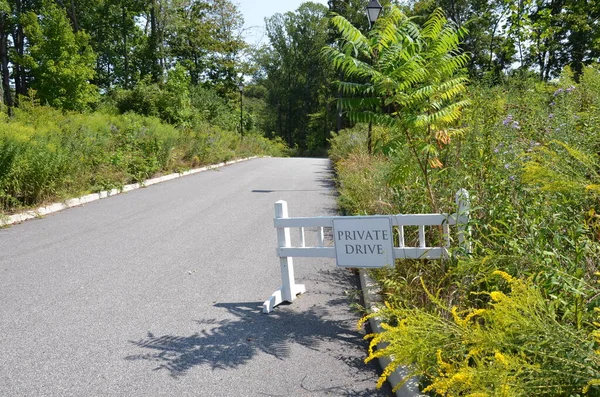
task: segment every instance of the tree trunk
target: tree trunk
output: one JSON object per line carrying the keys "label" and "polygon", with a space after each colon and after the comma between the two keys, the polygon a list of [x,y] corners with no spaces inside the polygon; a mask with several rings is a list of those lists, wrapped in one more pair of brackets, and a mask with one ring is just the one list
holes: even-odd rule
{"label": "tree trunk", "polygon": [[158,34],[157,9],[157,0],[152,0],[150,14],[150,36],[149,49],[152,66],[151,64],[153,81],[158,82],[160,77],[159,72],[159,61]]}
{"label": "tree trunk", "polygon": [[[289,148],[293,146],[293,141],[291,125],[292,123],[292,95],[288,90],[287,97],[287,104],[286,127],[286,134]],[[291,72],[288,72],[288,89],[293,86],[291,80]]]}
{"label": "tree trunk", "polygon": [[127,20],[127,10],[124,1],[122,4],[122,28],[123,48],[124,70],[123,83],[124,81],[124,88],[127,89],[129,88],[129,58],[128,53],[127,32],[127,28],[126,24]]}
{"label": "tree trunk", "polygon": [[[25,69],[22,65],[16,63],[13,65],[16,96],[17,95],[27,95],[27,81]],[[19,57],[23,57],[24,53],[24,32],[21,24],[17,24],[13,33],[14,45],[15,50]],[[19,18],[24,12],[22,1],[16,1],[15,4],[16,5],[15,9],[17,18]]]}
{"label": "tree trunk", "polygon": [[71,20],[74,32],[76,33],[80,30],[77,17],[77,13],[74,0],[70,0],[70,8],[68,12],[69,16]]}
{"label": "tree trunk", "polygon": [[[343,129],[343,123],[342,112],[338,105],[337,107],[336,105],[336,132],[338,132]],[[338,88],[337,97],[338,102],[341,97],[342,99],[342,93],[341,88]],[[343,79],[343,73],[339,72],[339,80],[342,81]]]}
{"label": "tree trunk", "polygon": [[1,82],[0,89],[1,93],[0,99],[8,106],[9,110],[13,107],[13,100],[9,82],[8,55],[8,43],[7,20],[5,15],[0,18],[0,74]]}
{"label": "tree trunk", "polygon": [[57,0],[58,5],[66,10],[68,16],[71,22],[72,27],[74,31],[74,32],[78,32],[80,30],[79,27],[77,17],[76,9],[75,5],[74,0],[70,0],[70,3],[68,7],[66,6],[62,0]]}
{"label": "tree trunk", "polygon": [[278,127],[277,125],[278,134],[279,136],[283,136],[283,122],[281,102],[278,98],[277,108],[278,118]]}

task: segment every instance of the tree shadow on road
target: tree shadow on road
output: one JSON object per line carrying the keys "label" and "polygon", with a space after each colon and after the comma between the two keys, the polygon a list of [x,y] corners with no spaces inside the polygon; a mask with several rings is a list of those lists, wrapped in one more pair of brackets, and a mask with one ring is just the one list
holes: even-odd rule
{"label": "tree shadow on road", "polygon": [[157,369],[166,369],[175,377],[185,375],[188,370],[198,365],[209,365],[213,368],[235,368],[245,364],[261,351],[282,360],[290,356],[290,345],[294,343],[317,350],[323,341],[336,339],[346,345],[365,345],[359,333],[351,334],[343,322],[324,320],[327,310],[321,307],[314,307],[303,313],[295,313],[280,307],[269,315],[261,314],[262,302],[243,302],[241,303],[218,303],[215,307],[224,308],[237,318],[224,320],[206,319],[196,321],[202,330],[189,336],[157,335],[150,333],[144,338],[138,341],[131,341],[135,345],[152,351],[149,353],[127,357],[128,360],[149,360],[161,363]]}
{"label": "tree shadow on road", "polygon": [[[355,329],[356,316],[348,315],[348,299],[330,292],[328,284],[332,282],[345,282],[348,275],[340,274],[340,278],[333,277],[328,271],[322,273],[323,291],[312,291],[320,295],[319,304],[300,309],[293,305],[281,305],[273,312],[267,315],[262,313],[262,302],[217,303],[213,306],[227,311],[229,319],[203,319],[196,321],[200,331],[187,336],[146,334],[146,337],[131,343],[148,351],[144,353],[126,357],[127,360],[146,360],[158,363],[155,370],[167,370],[172,377],[181,377],[197,366],[208,366],[213,369],[235,369],[248,363],[259,354],[268,354],[282,361],[289,358],[294,344],[332,356],[340,362],[345,364],[358,380],[375,382],[374,367],[370,366],[368,371],[363,361],[366,345],[360,332]],[[326,391],[334,395],[361,396],[382,396],[389,395],[384,391],[376,392],[371,388],[367,394],[353,390],[332,390]],[[336,311],[336,306],[345,308],[345,312]],[[329,295],[324,300],[322,295]]]}

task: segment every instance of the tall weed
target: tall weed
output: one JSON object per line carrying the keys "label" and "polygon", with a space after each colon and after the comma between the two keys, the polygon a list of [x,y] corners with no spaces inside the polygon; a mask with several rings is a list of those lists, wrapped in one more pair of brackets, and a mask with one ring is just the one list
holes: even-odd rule
{"label": "tall weed", "polygon": [[[600,218],[597,197],[600,131],[600,73],[597,66],[587,67],[579,83],[575,83],[567,69],[559,81],[550,84],[532,80],[509,80],[505,86],[474,86],[468,91],[472,106],[463,119],[465,134],[452,140],[440,158],[444,167],[432,171],[430,180],[442,212],[455,212],[454,193],[462,187],[470,191],[472,204],[473,255],[466,257],[453,257],[443,262],[404,261],[393,268],[377,270],[372,274],[380,283],[388,308],[382,313],[387,321],[386,331],[374,340],[390,343],[388,348],[372,355],[393,353],[397,364],[407,365],[420,375],[430,394],[444,396],[596,396],[600,363],[595,351],[600,344],[596,334],[596,310],[600,305],[600,293],[596,275],[600,261]],[[373,192],[389,191],[385,197],[387,213],[422,213],[432,211],[423,192],[423,181],[415,171],[409,153],[398,150],[391,156],[356,154],[348,143],[333,139],[331,157],[339,165],[340,205],[354,213],[381,213],[383,209],[372,206]],[[391,170],[396,179],[381,177],[390,174],[380,170]],[[369,169],[371,162],[378,162],[377,170]],[[491,276],[499,270],[504,277]],[[343,188],[352,184],[358,185],[354,189]]]}
{"label": "tall weed", "polygon": [[[506,284],[505,290],[495,290],[485,294],[489,302],[482,308],[463,310],[436,305],[437,310],[388,306],[376,315],[388,319],[383,332],[372,336],[369,360],[389,355],[393,360],[381,379],[380,384],[391,369],[403,365],[412,369],[412,376],[418,375],[427,380],[422,391],[442,396],[528,397],[532,396],[565,397],[583,395],[600,396],[600,389],[593,387],[598,383],[600,375],[600,357],[595,350],[594,332],[578,330],[564,324],[551,305],[531,282],[516,279],[503,272],[495,271],[496,277],[501,276]],[[388,344],[384,348],[375,350],[381,342]]]}
{"label": "tall weed", "polygon": [[273,142],[254,134],[241,138],[238,133],[224,130],[204,124],[197,129],[182,127],[178,128],[162,122],[157,118],[129,113],[122,115],[113,115],[106,113],[81,114],[77,113],[65,113],[25,101],[21,109],[15,109],[15,116],[11,119],[0,119],[0,211],[9,211],[75,195],[119,187],[132,182],[139,182],[160,173],[178,171],[198,165],[230,160],[241,156],[260,155],[284,155],[286,148],[282,142]]}

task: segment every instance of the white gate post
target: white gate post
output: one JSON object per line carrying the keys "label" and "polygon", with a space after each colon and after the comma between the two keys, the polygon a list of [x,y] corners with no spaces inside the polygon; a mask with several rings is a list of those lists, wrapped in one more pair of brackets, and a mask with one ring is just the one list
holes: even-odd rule
{"label": "white gate post", "polygon": [[[294,274],[293,257],[280,257],[280,263],[282,282],[281,288],[274,292],[270,298],[263,305],[263,313],[269,313],[276,306],[283,302],[291,302],[295,299],[297,294],[305,293],[305,286],[301,284],[295,284]],[[278,243],[278,247],[283,248],[291,247],[291,240],[289,228],[277,228]],[[281,200],[275,203],[275,219],[288,218],[288,209],[286,201]]]}
{"label": "white gate post", "polygon": [[[295,296],[292,293],[292,289],[295,283],[294,276],[293,261],[293,257],[280,257],[280,262],[282,282],[281,293],[283,301],[292,302]],[[289,228],[277,228],[278,246],[284,248],[291,247],[291,240]],[[287,202],[282,200],[275,203],[275,218],[288,218],[288,211]]]}
{"label": "white gate post", "polygon": [[468,225],[470,213],[470,200],[468,191],[464,189],[460,189],[456,194],[456,202],[458,209],[456,222],[457,221],[458,234],[459,244],[466,254],[472,254],[471,231],[471,227]]}

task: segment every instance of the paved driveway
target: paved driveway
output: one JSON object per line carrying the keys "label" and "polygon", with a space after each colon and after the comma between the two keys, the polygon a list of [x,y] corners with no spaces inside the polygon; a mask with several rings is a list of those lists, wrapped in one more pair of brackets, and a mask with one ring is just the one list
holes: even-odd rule
{"label": "paved driveway", "polygon": [[297,282],[306,284],[307,292],[291,305],[282,305],[269,315],[261,314],[262,303],[280,284],[279,264],[275,255],[276,235],[272,220],[274,201],[287,199],[291,216],[331,215],[335,207],[328,161],[319,159],[258,159],[149,187],[0,230],[0,396],[384,396],[388,393],[374,390],[377,375],[375,369],[362,363],[367,347],[356,327],[357,315],[350,310],[357,281],[353,272],[338,270],[329,259],[296,259]]}

